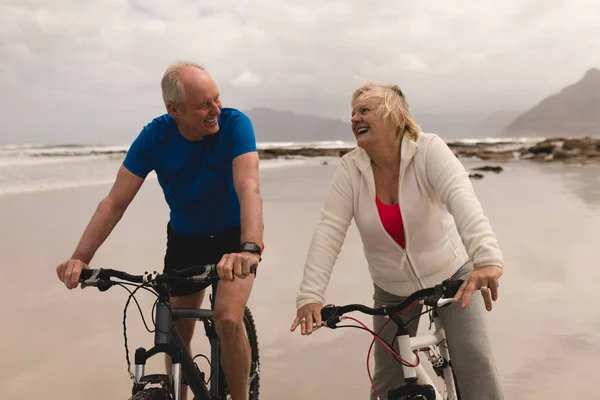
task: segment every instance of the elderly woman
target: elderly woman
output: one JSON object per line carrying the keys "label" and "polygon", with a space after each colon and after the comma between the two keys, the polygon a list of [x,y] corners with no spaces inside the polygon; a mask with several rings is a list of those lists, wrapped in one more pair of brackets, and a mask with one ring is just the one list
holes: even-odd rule
{"label": "elderly woman", "polygon": [[[369,83],[356,90],[352,97],[352,128],[358,147],[342,157],[311,242],[297,299],[297,315],[291,327],[292,332],[300,325],[302,335],[310,334],[322,324],[320,311],[324,303],[324,295],[335,263],[352,219],[357,223],[373,283],[375,306],[397,303],[416,290],[438,284],[450,277],[465,279],[451,306],[438,310],[445,327],[455,373],[463,400],[503,399],[494,364],[487,331],[484,308],[490,311],[498,296],[498,281],[503,272],[503,258],[493,231],[474,192],[469,177],[462,164],[439,136],[422,132],[410,113],[406,98],[398,86]],[[386,398],[389,390],[404,383],[402,367],[378,342],[375,348],[374,383],[378,393]],[[393,338],[395,331],[393,324],[388,324],[380,334],[387,340]],[[376,331],[385,323],[384,317],[374,317],[373,325]],[[404,316],[407,320],[423,310],[413,306]],[[418,318],[409,327],[410,335],[415,336],[418,326]],[[481,288],[481,295],[472,295]],[[375,398],[372,388],[371,399]]]}

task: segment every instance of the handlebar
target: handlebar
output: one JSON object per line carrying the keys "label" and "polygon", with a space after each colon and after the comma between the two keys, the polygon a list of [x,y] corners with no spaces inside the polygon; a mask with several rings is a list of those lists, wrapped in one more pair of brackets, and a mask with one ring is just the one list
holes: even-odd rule
{"label": "handlebar", "polygon": [[[144,284],[168,284],[174,282],[188,281],[194,283],[213,282],[219,280],[217,269],[217,264],[207,264],[203,265],[193,266],[179,270],[170,271],[160,274],[155,271],[151,273],[146,272],[142,275],[133,275],[119,270],[111,269],[84,269],[81,271],[79,281],[87,286],[94,286],[103,291],[118,283],[109,278],[115,278],[133,283]],[[256,266],[251,266],[251,273],[256,274]]]}
{"label": "handlebar", "polygon": [[340,322],[342,316],[347,313],[357,311],[365,314],[382,316],[386,315],[390,317],[405,309],[413,303],[418,302],[435,308],[444,306],[453,302],[454,297],[464,281],[459,279],[447,279],[440,284],[433,287],[419,290],[411,294],[403,301],[396,305],[373,308],[359,304],[351,304],[343,306],[327,305],[321,309],[321,318],[324,325],[330,328],[335,328],[337,323]]}

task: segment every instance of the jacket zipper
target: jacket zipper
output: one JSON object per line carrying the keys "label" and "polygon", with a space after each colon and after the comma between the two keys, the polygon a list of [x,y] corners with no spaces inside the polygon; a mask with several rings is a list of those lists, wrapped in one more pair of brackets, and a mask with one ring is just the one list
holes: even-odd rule
{"label": "jacket zipper", "polygon": [[[385,229],[382,222],[380,217],[378,215],[377,219],[381,227],[384,231],[390,240],[403,251],[407,260],[410,270],[415,278],[421,290],[423,287],[421,280],[418,278],[411,261],[408,251],[408,236],[404,219],[403,217],[402,220],[403,228],[405,236],[405,248],[402,248],[389,234]],[[402,182],[402,178],[404,173],[403,163],[401,159],[401,162],[399,176],[398,194],[400,211],[401,211],[400,192]],[[372,201],[376,208],[376,192],[374,187],[370,183],[369,179],[367,179],[368,184],[369,182],[370,193],[372,197]],[[407,166],[408,161],[404,162]]]}
{"label": "jacket zipper", "polygon": [[[422,283],[420,279],[417,275],[413,265],[411,259],[408,249],[409,245],[409,237],[404,218],[402,218],[402,222],[405,238],[405,247],[403,250],[405,254],[409,267],[415,278],[420,288],[423,289]],[[401,211],[402,200],[401,202],[401,188],[404,174],[406,166],[408,165],[408,160],[403,164],[401,161],[398,189],[398,198],[400,206]]]}

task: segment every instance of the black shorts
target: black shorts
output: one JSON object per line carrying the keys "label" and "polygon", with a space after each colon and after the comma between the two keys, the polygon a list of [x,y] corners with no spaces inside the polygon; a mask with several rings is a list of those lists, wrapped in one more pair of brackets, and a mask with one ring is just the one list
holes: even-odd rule
{"label": "black shorts", "polygon": [[[195,237],[184,236],[174,231],[169,223],[167,226],[167,244],[166,253],[164,259],[164,272],[168,271],[180,269],[196,265],[209,264],[215,264],[219,262],[224,254],[232,253],[236,253],[240,251],[241,229],[238,227],[215,235],[207,236],[193,236]],[[173,284],[171,290],[171,296],[182,296],[191,294],[202,290],[211,284],[203,284],[183,283],[181,284]]]}

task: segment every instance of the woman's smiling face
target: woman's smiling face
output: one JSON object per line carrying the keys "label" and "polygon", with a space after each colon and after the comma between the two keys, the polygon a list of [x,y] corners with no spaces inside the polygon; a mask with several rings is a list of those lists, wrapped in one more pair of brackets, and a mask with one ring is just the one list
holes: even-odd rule
{"label": "woman's smiling face", "polygon": [[380,105],[376,98],[372,98],[366,99],[359,97],[353,104],[351,121],[353,133],[357,141],[358,146],[365,149],[379,142],[389,142],[396,134],[396,130],[389,121],[381,118],[378,109]]}

